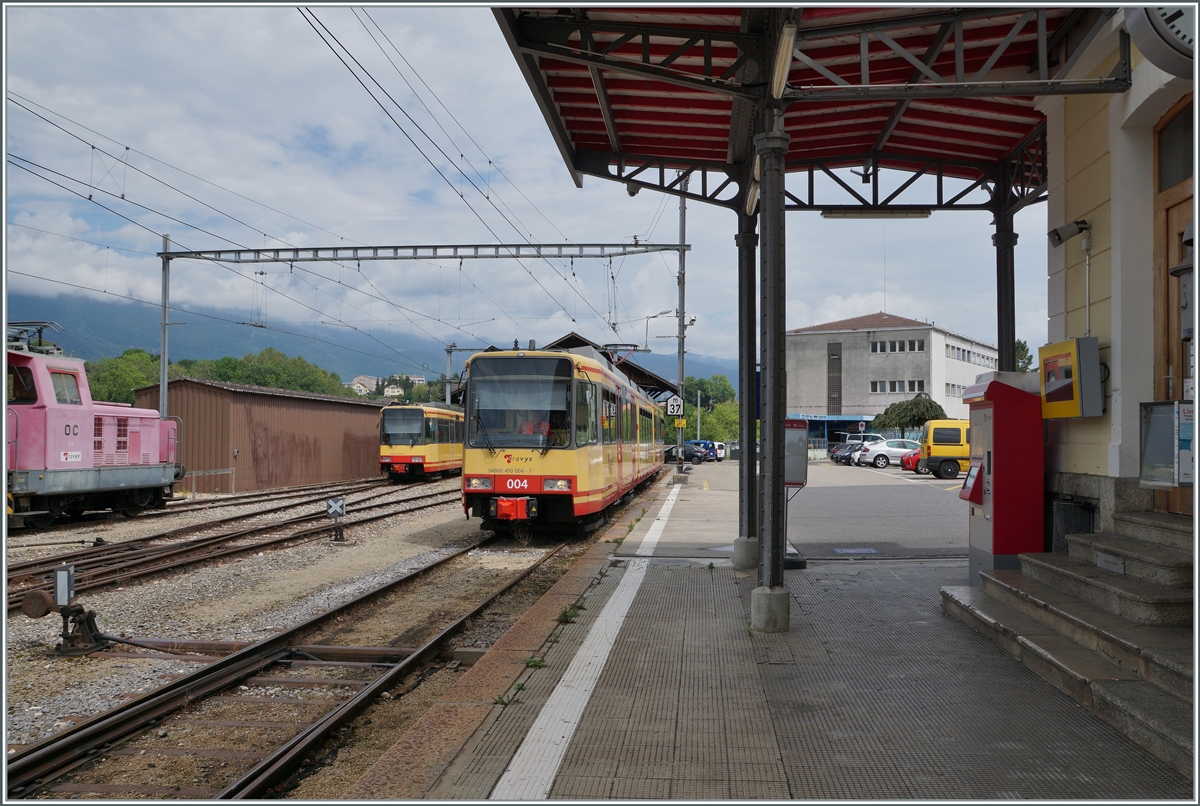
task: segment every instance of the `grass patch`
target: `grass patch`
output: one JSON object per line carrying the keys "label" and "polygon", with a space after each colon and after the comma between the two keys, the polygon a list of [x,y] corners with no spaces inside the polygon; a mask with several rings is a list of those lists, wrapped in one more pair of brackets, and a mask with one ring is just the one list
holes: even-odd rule
{"label": "grass patch", "polygon": [[543,668],[547,665],[545,661],[539,658],[531,657],[524,661],[526,668]]}
{"label": "grass patch", "polygon": [[561,624],[573,623],[583,608],[579,603],[573,603],[563,608],[556,620]]}

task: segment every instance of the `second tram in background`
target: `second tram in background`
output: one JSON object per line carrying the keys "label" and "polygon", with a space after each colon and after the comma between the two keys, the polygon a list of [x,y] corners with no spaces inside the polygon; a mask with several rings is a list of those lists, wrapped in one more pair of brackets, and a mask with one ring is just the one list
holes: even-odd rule
{"label": "second tram in background", "polygon": [[466,397],[467,428],[463,472],[464,511],[484,519],[484,528],[510,532],[526,541],[535,530],[564,529],[591,530],[603,523],[605,510],[655,474],[663,467],[663,416],[657,404],[604,355],[587,346],[565,351],[502,351],[474,354],[468,363]]}
{"label": "second tram in background", "polygon": [[440,403],[410,405],[390,405],[382,409],[380,424],[380,472],[394,481],[419,478],[436,473],[459,473],[463,465],[463,411],[457,407]]}

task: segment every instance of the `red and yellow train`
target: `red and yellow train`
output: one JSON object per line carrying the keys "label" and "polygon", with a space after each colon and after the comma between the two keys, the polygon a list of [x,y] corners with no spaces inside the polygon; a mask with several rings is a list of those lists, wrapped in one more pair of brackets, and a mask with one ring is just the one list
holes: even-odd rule
{"label": "red and yellow train", "polygon": [[663,416],[657,404],[602,354],[587,346],[564,351],[554,350],[500,351],[474,354],[467,365],[466,430],[463,458],[463,506],[468,518],[473,515],[484,519],[483,528],[511,532],[525,539],[535,531],[567,528],[588,531],[603,523],[603,511],[656,474],[663,466]]}
{"label": "red and yellow train", "polygon": [[436,473],[456,473],[461,471],[463,464],[463,412],[459,407],[438,403],[411,405],[388,405],[381,410],[380,425],[380,472],[394,481],[419,478]]}

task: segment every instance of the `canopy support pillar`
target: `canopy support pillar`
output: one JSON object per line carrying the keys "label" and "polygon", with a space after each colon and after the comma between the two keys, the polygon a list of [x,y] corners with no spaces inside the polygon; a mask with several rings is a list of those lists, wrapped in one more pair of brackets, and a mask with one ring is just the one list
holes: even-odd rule
{"label": "canopy support pillar", "polygon": [[[1013,213],[997,211],[995,215],[996,232],[993,236],[993,243],[996,249],[998,370],[1011,372],[1016,370],[1015,281],[1015,246],[1019,236],[1013,229]],[[1007,194],[1002,194],[1001,198],[1007,198]]]}
{"label": "canopy support pillar", "polygon": [[757,469],[757,422],[756,331],[757,319],[755,258],[759,239],[756,231],[757,221],[754,215],[738,212],[738,234],[734,237],[738,248],[738,274],[740,422],[739,439],[741,450],[739,461],[739,535],[734,541],[733,562],[734,568],[747,569],[758,567],[760,552],[760,544],[758,528],[759,492]]}
{"label": "canopy support pillar", "polygon": [[752,592],[751,629],[763,632],[785,632],[789,630],[789,598],[783,584],[783,563],[786,550],[786,500],[784,496],[784,442],[783,423],[786,411],[785,334],[786,291],[785,278],[786,239],[785,234],[785,159],[790,139],[783,129],[783,117],[780,110],[768,107],[765,130],[753,139],[761,167],[760,228],[762,239],[760,262],[761,324],[760,342],[761,346],[762,518],[759,529],[760,541],[759,587]]}

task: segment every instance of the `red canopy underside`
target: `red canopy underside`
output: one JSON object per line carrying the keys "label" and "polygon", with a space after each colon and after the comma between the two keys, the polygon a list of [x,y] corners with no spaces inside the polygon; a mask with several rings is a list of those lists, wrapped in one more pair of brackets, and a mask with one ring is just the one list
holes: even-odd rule
{"label": "red canopy underside", "polygon": [[[888,155],[915,155],[993,163],[1002,159],[1044,120],[1029,98],[961,98],[900,100],[802,100],[788,106],[784,126],[791,138],[788,161],[795,168],[814,158],[836,165],[853,165],[876,145],[898,103],[908,104],[879,152],[881,165],[912,165],[889,160]],[[673,160],[728,162],[733,98],[622,71],[601,70],[622,152]],[[613,151],[597,91],[587,66],[544,56],[537,61],[570,144],[577,151]],[[853,85],[861,83],[859,34],[804,38],[805,30],[941,11],[946,9],[885,8],[881,9],[804,8],[799,24],[801,51]],[[628,9],[587,9],[589,20],[738,32],[743,9],[691,8]],[[964,22],[963,73],[974,76],[1008,34],[1023,11],[998,9],[996,15]],[[869,39],[869,81],[871,85],[914,83],[914,66],[882,40]],[[991,67],[987,77],[1030,78],[1028,65],[1037,55],[1036,29],[1029,23]],[[887,32],[890,38],[920,59],[941,25],[927,23]],[[837,87],[834,81],[795,59],[787,82],[794,88]],[[703,48],[693,47],[670,65],[674,73],[704,77]],[[736,46],[711,47],[712,74],[719,75],[740,56]],[[930,67],[941,76],[956,75],[954,48],[947,45]],[[650,45],[652,62],[667,57],[681,45],[678,39],[665,38]],[[608,56],[639,63],[643,45],[635,42],[617,47]],[[1070,9],[1047,9],[1047,31],[1060,25]],[[599,50],[617,39],[616,34],[597,34],[594,45]],[[530,13],[554,13],[553,9],[521,9]]]}

